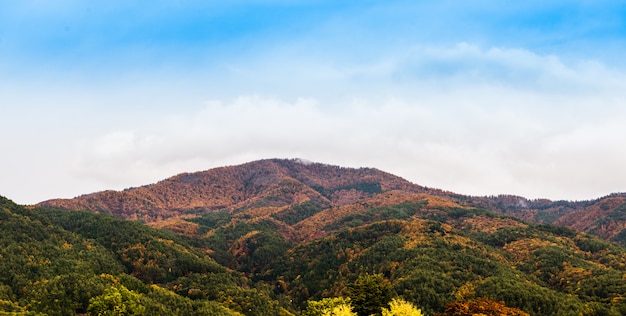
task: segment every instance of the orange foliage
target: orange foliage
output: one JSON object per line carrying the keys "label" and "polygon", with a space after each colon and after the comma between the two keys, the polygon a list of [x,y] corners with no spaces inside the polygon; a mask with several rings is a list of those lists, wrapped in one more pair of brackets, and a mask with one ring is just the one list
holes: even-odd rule
{"label": "orange foliage", "polygon": [[[406,202],[414,202],[421,201],[432,197],[424,194],[418,194],[399,191],[390,191],[379,194],[359,202],[338,207],[330,208],[322,211],[298,223],[294,227],[299,233],[303,240],[310,240],[321,237],[325,234],[322,230],[323,227],[340,219],[345,216],[365,211],[372,208],[395,205]],[[441,201],[438,198],[432,200]]]}
{"label": "orange foliage", "polygon": [[626,199],[622,197],[608,197],[584,209],[569,214],[559,219],[556,224],[570,227],[576,230],[584,230],[593,224],[593,222],[597,219],[605,216],[613,210],[625,203],[626,203]]}
{"label": "orange foliage", "polygon": [[525,228],[529,226],[525,224],[510,218],[492,218],[484,215],[480,215],[475,217],[467,218],[463,222],[463,226],[467,228],[468,227],[474,232],[483,232],[491,234],[495,233],[498,230],[504,228],[520,227]]}
{"label": "orange foliage", "polygon": [[437,316],[530,316],[529,314],[519,309],[508,307],[502,302],[497,302],[486,298],[482,298],[475,301],[463,302],[456,302],[448,304],[445,308],[445,312]]}
{"label": "orange foliage", "polygon": [[428,234],[423,231],[427,227],[426,220],[413,220],[413,221],[405,223],[402,233],[409,238],[405,243],[404,247],[407,249],[411,249],[419,247],[420,245],[429,243]]}
{"label": "orange foliage", "polygon": [[531,257],[532,253],[537,249],[548,246],[556,246],[556,244],[549,241],[536,238],[528,238],[526,239],[522,239],[511,242],[503,246],[503,250],[509,254],[515,262],[521,262]]}
{"label": "orange foliage", "polygon": [[167,229],[180,234],[195,238],[199,236],[198,231],[199,225],[188,221],[183,218],[171,218],[160,222],[150,223],[150,227],[151,226],[158,229]]}

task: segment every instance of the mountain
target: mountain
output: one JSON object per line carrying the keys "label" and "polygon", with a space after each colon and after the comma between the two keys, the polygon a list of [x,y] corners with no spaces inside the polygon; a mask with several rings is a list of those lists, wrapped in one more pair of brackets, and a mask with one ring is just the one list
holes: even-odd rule
{"label": "mountain", "polygon": [[160,221],[168,218],[184,216],[224,209],[233,210],[247,208],[279,208],[309,201],[331,206],[339,206],[349,204],[382,192],[397,190],[412,192],[425,191],[423,188],[393,175],[371,168],[350,169],[316,163],[310,163],[299,159],[287,160],[272,159],[252,162],[243,165],[217,168],[202,172],[181,174],[154,184],[120,191],[107,191],[84,195],[73,199],[50,200],[40,203],[39,206],[73,209],[85,209],[101,213],[109,213],[119,218],[130,219],[138,219],[148,222]]}
{"label": "mountain", "polygon": [[[80,249],[79,244],[93,245],[113,257],[94,260],[84,255],[69,266],[93,266],[98,260],[118,268],[104,274],[116,275],[113,280],[100,277],[102,268],[83,271],[102,284],[89,294],[98,298],[108,295],[104,289],[121,284],[142,298],[139,305],[155,310],[170,298],[182,306],[219,309],[225,313],[238,312],[248,315],[319,315],[305,311],[308,306],[323,305],[325,299],[354,295],[351,289],[362,279],[370,277],[381,280],[391,292],[420,308],[427,315],[467,315],[457,311],[465,305],[481,311],[488,305],[520,315],[626,315],[626,248],[581,231],[587,231],[616,241],[620,241],[625,201],[623,195],[617,194],[591,201],[576,202],[535,200],[514,196],[471,197],[420,186],[379,170],[368,168],[352,169],[294,160],[271,159],[176,176],[152,185],[124,190],[95,193],[68,200],[51,200],[29,208],[7,204],[9,211],[29,221],[42,222],[42,229],[56,229],[77,238],[68,249]],[[47,284],[45,280],[64,278],[65,271],[51,269],[46,276],[28,276],[19,284],[12,283],[15,277],[12,271],[1,282],[0,298],[11,306],[50,313],[44,295],[24,298],[24,285]],[[13,257],[23,265],[45,251],[36,248],[2,253],[3,258]],[[64,289],[58,296],[81,308],[92,301],[72,296],[75,291]],[[8,228],[9,246],[30,233],[25,226],[14,232]],[[55,266],[64,266],[54,256],[47,259]],[[55,240],[45,235],[38,240]],[[58,241],[55,247],[62,249],[64,244]],[[579,230],[547,223],[567,225]]]}
{"label": "mountain", "polygon": [[364,208],[363,203],[381,206],[418,198],[415,194],[425,194],[444,203],[454,203],[460,206],[482,208],[538,224],[552,224],[594,234],[603,238],[626,245],[626,194],[615,194],[592,201],[552,201],[544,199],[533,200],[511,195],[484,197],[471,197],[416,185],[401,178],[373,168],[346,168],[294,159],[289,160],[267,159],[234,166],[217,168],[201,172],[181,174],[154,184],[118,191],[107,191],[89,194],[72,199],[60,199],[41,202],[38,206],[75,210],[88,210],[99,213],[111,214],[121,219],[140,220],[156,227],[188,232],[192,235],[194,228],[183,218],[191,218],[216,211],[243,212],[251,217],[270,216],[282,222],[286,233],[295,238],[306,238],[297,234],[303,229],[308,237],[324,234],[314,227],[320,225],[320,221],[310,221],[293,226],[298,222],[323,210],[327,211],[314,218],[319,219],[324,214],[350,213]]}

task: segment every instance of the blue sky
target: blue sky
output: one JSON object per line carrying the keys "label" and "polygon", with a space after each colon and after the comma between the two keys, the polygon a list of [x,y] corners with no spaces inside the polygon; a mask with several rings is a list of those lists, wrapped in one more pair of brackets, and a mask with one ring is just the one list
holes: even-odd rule
{"label": "blue sky", "polygon": [[0,1],[0,140],[5,150],[0,159],[0,193],[20,203],[33,203],[47,199],[148,184],[175,174],[271,157],[300,158],[352,167],[371,166],[396,174],[420,184],[472,195],[515,194],[531,198],[588,199],[626,190],[626,149],[621,148],[626,141],[626,65],[622,56],[626,46],[626,4],[620,1],[234,1],[27,1]]}

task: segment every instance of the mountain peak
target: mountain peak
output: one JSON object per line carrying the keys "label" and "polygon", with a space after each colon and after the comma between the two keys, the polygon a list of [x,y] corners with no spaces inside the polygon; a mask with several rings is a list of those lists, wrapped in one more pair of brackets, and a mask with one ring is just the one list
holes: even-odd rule
{"label": "mountain peak", "polygon": [[299,159],[269,159],[253,161],[239,165],[214,168],[209,170],[191,173],[182,173],[150,185],[126,189],[122,191],[104,191],[84,195],[71,199],[58,199],[41,202],[40,206],[68,209],[85,209],[100,213],[109,213],[121,218],[155,222],[174,217],[188,217],[201,213],[224,209],[231,210],[247,207],[272,207],[277,209],[306,201],[314,201],[332,206],[340,206],[387,191],[398,190],[413,192],[423,192],[424,188],[409,182],[401,178],[373,168],[348,168],[313,162],[308,160]]}

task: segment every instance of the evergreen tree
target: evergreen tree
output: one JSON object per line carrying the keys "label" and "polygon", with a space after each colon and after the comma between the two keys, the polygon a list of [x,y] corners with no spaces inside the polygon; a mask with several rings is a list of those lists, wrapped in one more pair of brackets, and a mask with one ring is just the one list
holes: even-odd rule
{"label": "evergreen tree", "polygon": [[349,287],[349,296],[355,312],[359,316],[382,315],[382,308],[388,308],[392,297],[391,284],[380,274],[365,274],[359,276],[355,282]]}

